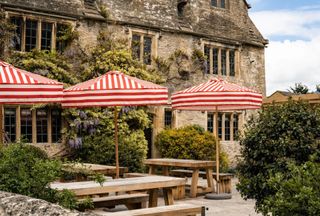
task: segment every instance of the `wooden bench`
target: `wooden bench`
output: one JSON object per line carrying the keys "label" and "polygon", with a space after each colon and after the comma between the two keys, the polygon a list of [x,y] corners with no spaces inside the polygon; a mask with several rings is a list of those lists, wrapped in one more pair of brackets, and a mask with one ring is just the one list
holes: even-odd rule
{"label": "wooden bench", "polygon": [[[113,207],[117,205],[124,204],[129,209],[137,209],[146,208],[148,199],[149,199],[149,195],[147,194],[140,193],[137,193],[133,194],[127,194],[111,196],[99,197],[91,198],[93,202],[94,206],[94,208],[109,207]],[[79,201],[83,201],[85,199],[79,199]]]}
{"label": "wooden bench", "polygon": [[[173,192],[173,196],[175,200],[178,200],[185,199],[185,185],[181,185],[183,186],[179,186],[175,188],[174,188]],[[129,178],[140,177],[148,176],[151,174],[143,173],[125,173],[125,178]]]}
{"label": "wooden bench", "polygon": [[163,206],[135,210],[125,211],[116,212],[110,213],[112,212],[106,212],[99,210],[93,210],[92,212],[98,215],[105,216],[196,216],[197,214],[201,214],[202,216],[206,215],[203,207],[190,204],[175,204],[177,205]]}
{"label": "wooden bench", "polygon": [[[220,186],[219,184],[220,190],[220,192],[225,193],[231,193],[231,180],[234,176],[233,174],[229,173],[221,173],[219,174],[220,182]],[[170,170],[170,175],[178,177],[192,177],[193,170],[180,169]],[[206,172],[202,171],[200,171],[199,174],[200,177],[205,178],[206,178]],[[213,173],[213,178],[216,179],[216,173]]]}

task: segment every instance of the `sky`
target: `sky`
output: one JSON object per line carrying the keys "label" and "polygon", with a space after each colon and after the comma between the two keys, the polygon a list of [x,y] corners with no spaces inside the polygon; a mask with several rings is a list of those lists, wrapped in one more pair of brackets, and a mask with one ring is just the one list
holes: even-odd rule
{"label": "sky", "polygon": [[301,83],[305,85],[312,91],[316,90],[316,85],[320,83],[320,0],[246,0],[253,7],[248,11],[251,18],[265,38],[269,40],[269,44],[266,50],[266,74],[267,96],[278,90],[288,90],[297,83]]}

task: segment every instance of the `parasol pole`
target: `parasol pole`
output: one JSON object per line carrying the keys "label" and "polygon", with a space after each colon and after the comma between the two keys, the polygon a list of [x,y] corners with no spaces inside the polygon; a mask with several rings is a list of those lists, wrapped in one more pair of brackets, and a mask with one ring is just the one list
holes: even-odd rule
{"label": "parasol pole", "polygon": [[115,133],[115,151],[116,167],[116,178],[119,178],[119,165],[118,148],[118,114],[117,107],[115,107],[114,113],[114,117]]}
{"label": "parasol pole", "polygon": [[218,126],[218,109],[216,105],[215,112],[215,120],[216,118],[215,125],[215,134],[216,150],[216,182],[217,180],[216,188],[216,192],[218,195],[220,191],[219,190],[219,186],[220,182],[219,175],[219,146],[220,142],[219,144]]}

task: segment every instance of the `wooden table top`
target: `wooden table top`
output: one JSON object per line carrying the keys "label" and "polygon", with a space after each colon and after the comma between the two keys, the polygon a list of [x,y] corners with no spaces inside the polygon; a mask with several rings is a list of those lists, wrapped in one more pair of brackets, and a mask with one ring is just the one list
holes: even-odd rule
{"label": "wooden table top", "polygon": [[197,160],[179,159],[161,158],[156,158],[154,159],[148,159],[144,161],[144,164],[148,165],[167,166],[179,167],[192,168],[203,168],[212,167],[212,169],[215,165],[215,161],[209,161]]}
{"label": "wooden table top", "polygon": [[120,179],[116,179],[104,182],[102,186],[98,183],[93,181],[73,182],[65,183],[53,183],[49,186],[53,189],[61,190],[66,189],[73,191],[77,196],[92,195],[99,194],[103,194],[113,192],[131,191],[142,190],[154,189],[167,188],[185,185],[186,183],[186,179],[166,176],[144,176],[146,177],[141,177]]}
{"label": "wooden table top", "polygon": [[[114,166],[105,165],[86,163],[65,163],[67,164],[63,164],[64,170],[66,170],[70,172],[80,172],[84,170],[91,171],[96,173],[107,174],[115,174],[116,172],[116,167]],[[119,167],[119,171],[121,175],[124,173],[128,172],[128,168],[126,167]]]}

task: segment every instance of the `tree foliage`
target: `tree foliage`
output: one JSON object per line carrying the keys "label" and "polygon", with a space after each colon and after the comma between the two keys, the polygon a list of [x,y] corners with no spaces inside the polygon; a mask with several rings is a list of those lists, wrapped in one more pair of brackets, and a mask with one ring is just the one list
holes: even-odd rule
{"label": "tree foliage", "polygon": [[302,216],[300,215],[309,216],[320,215],[320,189],[319,185],[320,179],[320,163],[312,161],[309,161],[301,165],[297,165],[293,163],[288,163],[288,171],[285,173],[278,172],[273,175],[268,179],[267,184],[273,191],[276,191],[274,195],[270,195],[266,197],[263,203],[263,211],[266,213],[270,212],[274,215],[281,216],[285,216],[289,215],[296,216]]}
{"label": "tree foliage", "polygon": [[295,83],[295,86],[294,87],[290,87],[290,91],[293,93],[298,94],[305,94],[309,93],[309,90],[307,86],[302,84],[303,83]]}
{"label": "tree foliage", "polygon": [[320,114],[318,109],[300,101],[291,101],[281,105],[274,105],[266,107],[258,114],[257,118],[252,118],[248,123],[243,136],[240,141],[242,148],[241,152],[243,159],[238,165],[240,183],[237,186],[241,194],[245,198],[251,198],[256,200],[256,209],[261,212],[264,208],[264,202],[267,197],[274,196],[277,192],[274,188],[269,186],[266,181],[272,176],[279,172],[284,174],[288,172],[288,162],[293,162],[299,165],[308,161],[311,155],[319,151],[320,125]]}
{"label": "tree foliage", "polygon": [[[172,129],[168,129],[164,130],[157,135],[155,143],[162,157],[171,158],[185,159],[206,160],[215,160],[215,146],[216,144],[214,136],[209,132],[207,132],[201,127],[197,125],[191,125],[183,127]],[[222,152],[220,155],[220,159],[222,168],[226,169],[228,165],[227,156]]]}

